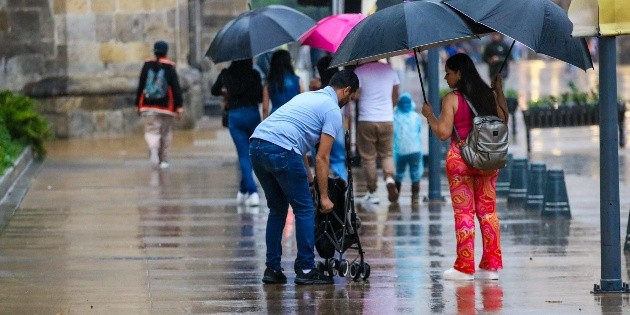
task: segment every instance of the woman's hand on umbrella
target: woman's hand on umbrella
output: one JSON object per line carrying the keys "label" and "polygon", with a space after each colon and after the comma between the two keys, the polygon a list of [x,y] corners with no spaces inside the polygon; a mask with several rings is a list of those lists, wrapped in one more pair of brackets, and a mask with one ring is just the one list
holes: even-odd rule
{"label": "woman's hand on umbrella", "polygon": [[430,115],[434,115],[433,114],[432,106],[427,102],[426,101],[423,105],[421,112],[424,117],[429,118]]}
{"label": "woman's hand on umbrella", "polygon": [[502,83],[503,79],[502,76],[500,74],[496,74],[491,83],[491,86],[493,90],[503,90],[502,86],[503,82]]}

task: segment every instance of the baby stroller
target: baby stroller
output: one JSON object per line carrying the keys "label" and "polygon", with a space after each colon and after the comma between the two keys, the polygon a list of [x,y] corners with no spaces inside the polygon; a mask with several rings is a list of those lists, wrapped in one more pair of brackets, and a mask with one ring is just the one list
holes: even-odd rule
{"label": "baby stroller", "polygon": [[[317,186],[313,197],[316,211],[315,220],[315,247],[320,257],[325,258],[324,262],[317,261],[316,265],[318,269],[327,272],[329,276],[349,277],[355,280],[363,279],[367,280],[370,275],[370,266],[364,259],[364,252],[362,248],[359,235],[360,221],[355,212],[353,188],[353,181],[349,150],[350,146],[349,139],[349,132],[345,131],[346,165],[348,173],[348,183],[338,177],[328,177],[328,192],[330,200],[335,204],[332,212],[325,214],[319,211],[319,192]],[[345,251],[350,250],[356,250],[356,254],[350,254]]]}

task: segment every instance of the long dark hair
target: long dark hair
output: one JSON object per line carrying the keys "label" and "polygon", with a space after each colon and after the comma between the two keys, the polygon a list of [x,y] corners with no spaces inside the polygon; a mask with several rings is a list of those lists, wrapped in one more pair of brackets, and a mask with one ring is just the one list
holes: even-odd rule
{"label": "long dark hair", "polygon": [[489,85],[481,78],[472,60],[468,55],[461,53],[457,53],[446,60],[446,67],[453,71],[459,71],[461,76],[456,88],[467,98],[476,110],[479,115],[497,115],[497,109],[496,100],[493,92]]}
{"label": "long dark hair", "polygon": [[267,78],[267,83],[270,90],[279,91],[284,90],[284,78],[286,74],[291,74],[295,75],[293,67],[291,63],[291,56],[287,50],[277,50],[272,54],[271,60],[269,74]]}
{"label": "long dark hair", "polygon": [[232,72],[236,74],[241,74],[246,73],[252,70],[253,68],[253,61],[250,57],[250,59],[238,60],[232,61],[228,69]]}

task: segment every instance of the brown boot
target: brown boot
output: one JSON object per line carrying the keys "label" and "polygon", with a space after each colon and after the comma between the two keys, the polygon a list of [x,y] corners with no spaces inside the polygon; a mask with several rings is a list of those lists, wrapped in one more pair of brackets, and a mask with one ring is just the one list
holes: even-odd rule
{"label": "brown boot", "polygon": [[411,187],[412,195],[411,199],[412,201],[412,205],[416,205],[419,204],[420,185],[420,182],[414,182]]}
{"label": "brown boot", "polygon": [[388,193],[388,198],[390,202],[398,202],[399,192],[396,187],[395,182],[392,177],[387,177],[386,180],[386,186]]}

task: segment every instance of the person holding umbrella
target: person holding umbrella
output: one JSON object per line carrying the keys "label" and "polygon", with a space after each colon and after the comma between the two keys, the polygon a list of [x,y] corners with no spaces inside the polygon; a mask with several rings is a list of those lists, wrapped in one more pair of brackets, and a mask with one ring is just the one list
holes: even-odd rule
{"label": "person holding umbrella", "polygon": [[[266,268],[262,281],[266,284],[279,284],[286,283],[287,279],[281,269],[282,237],[288,211],[290,205],[295,216],[295,231],[297,243],[297,257],[294,264],[295,284],[332,284],[334,280],[315,267],[314,258],[314,216],[315,210],[311,192],[312,186],[316,184],[321,192],[328,191],[329,159],[333,143],[343,127],[342,122],[341,108],[353,98],[359,87],[358,77],[350,70],[344,70],[337,73],[332,77],[328,86],[320,90],[303,93],[293,98],[260,124],[251,136],[249,150],[255,173],[265,193],[269,210],[266,232]],[[305,154],[318,144],[318,148],[315,160],[316,183],[315,183]],[[327,213],[333,210],[333,204],[325,192],[320,195],[320,211]]]}
{"label": "person holding umbrella", "polygon": [[[452,90],[442,99],[441,114],[439,118],[434,115],[430,104],[424,103],[422,114],[427,118],[428,124],[434,134],[443,141],[451,137],[450,147],[446,158],[446,170],[454,213],[457,250],[457,258],[453,267],[444,272],[444,280],[461,280],[484,279],[497,280],[499,276],[498,271],[503,268],[500,241],[499,219],[496,210],[496,182],[499,170],[481,171],[468,166],[461,156],[458,142],[453,132],[455,128],[464,142],[472,126],[473,114],[467,103],[468,101],[480,115],[496,115],[507,124],[508,116],[507,104],[502,89],[502,79],[500,75],[494,77],[491,88],[482,80],[471,58],[467,54],[459,53],[447,59],[445,67],[445,80]],[[479,270],[475,272],[474,250],[475,214],[479,222],[483,241],[483,253],[479,266]]]}
{"label": "person holding umbrella", "polygon": [[259,199],[256,184],[253,177],[252,166],[248,152],[250,136],[261,121],[258,105],[262,100],[262,87],[260,75],[253,68],[253,59],[234,60],[229,67],[221,71],[211,89],[211,93],[216,96],[225,96],[227,105],[225,109],[228,113],[228,127],[237,151],[238,159],[241,172],[241,177],[237,199],[238,204],[244,203],[248,206],[259,206]]}

